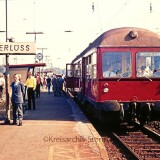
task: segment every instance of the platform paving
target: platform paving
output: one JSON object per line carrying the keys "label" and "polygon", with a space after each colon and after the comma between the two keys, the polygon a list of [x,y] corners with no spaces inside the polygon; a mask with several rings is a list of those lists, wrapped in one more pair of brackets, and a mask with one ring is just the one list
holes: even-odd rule
{"label": "platform paving", "polygon": [[27,110],[24,115],[23,126],[9,125],[5,125],[3,120],[0,121],[0,160],[107,160],[108,158],[103,142],[99,135],[92,125],[71,98],[66,95],[62,95],[61,97],[54,97],[52,93],[48,94],[46,91],[42,91],[40,99],[36,99],[36,110]]}

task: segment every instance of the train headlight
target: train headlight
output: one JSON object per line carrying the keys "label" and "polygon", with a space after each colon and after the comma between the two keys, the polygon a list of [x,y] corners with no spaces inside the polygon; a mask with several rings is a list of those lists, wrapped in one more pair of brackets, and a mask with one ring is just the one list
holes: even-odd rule
{"label": "train headlight", "polygon": [[104,90],[104,93],[106,93],[110,90],[108,88],[104,88],[103,92]]}
{"label": "train headlight", "polygon": [[109,91],[108,87],[108,83],[104,83],[104,90],[103,88],[104,93],[107,93]]}

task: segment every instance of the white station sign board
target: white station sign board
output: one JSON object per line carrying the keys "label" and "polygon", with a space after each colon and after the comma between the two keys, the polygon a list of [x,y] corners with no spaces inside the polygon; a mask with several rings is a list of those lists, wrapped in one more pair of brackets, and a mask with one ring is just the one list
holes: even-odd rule
{"label": "white station sign board", "polygon": [[0,54],[10,54],[15,55],[13,54],[17,55],[19,54],[24,55],[22,54],[27,55],[33,55],[31,54],[35,55],[36,53],[36,47],[35,43],[29,42],[3,42],[5,43],[1,42],[0,43]]}

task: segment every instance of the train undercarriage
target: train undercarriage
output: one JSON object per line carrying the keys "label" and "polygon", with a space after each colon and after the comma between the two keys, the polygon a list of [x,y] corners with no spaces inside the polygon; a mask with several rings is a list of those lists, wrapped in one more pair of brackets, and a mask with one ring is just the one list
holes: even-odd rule
{"label": "train undercarriage", "polygon": [[160,102],[151,103],[147,102],[123,102],[125,103],[114,101],[108,101],[99,103],[87,100],[87,99],[83,100],[83,101],[77,97],[78,101],[81,101],[83,110],[93,118],[96,120],[97,120],[106,125],[113,126],[118,126],[123,123],[126,123],[127,121],[128,125],[132,125],[136,122],[140,123],[142,126],[146,124],[147,122],[152,121],[159,120],[160,118]]}

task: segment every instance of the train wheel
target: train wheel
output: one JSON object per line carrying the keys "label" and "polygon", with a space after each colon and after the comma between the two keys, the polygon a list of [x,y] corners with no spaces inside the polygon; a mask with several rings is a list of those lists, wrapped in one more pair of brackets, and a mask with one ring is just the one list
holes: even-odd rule
{"label": "train wheel", "polygon": [[136,111],[137,105],[134,101],[134,103],[131,103],[129,106],[127,117],[127,121],[129,125],[133,125],[135,121],[137,121],[136,115],[137,117]]}
{"label": "train wheel", "polygon": [[140,122],[141,126],[145,125],[147,121],[150,121],[151,119],[151,104],[150,103],[146,103],[141,109],[140,116]]}

